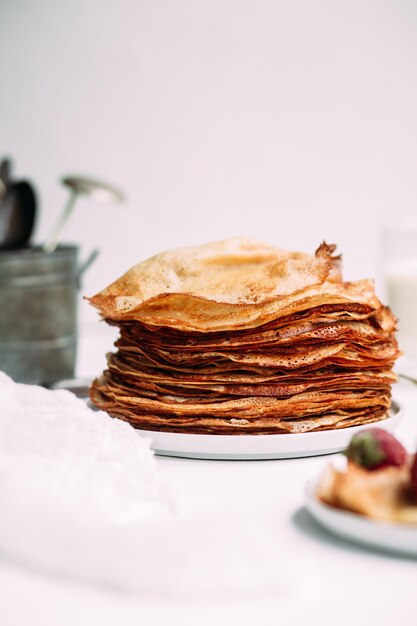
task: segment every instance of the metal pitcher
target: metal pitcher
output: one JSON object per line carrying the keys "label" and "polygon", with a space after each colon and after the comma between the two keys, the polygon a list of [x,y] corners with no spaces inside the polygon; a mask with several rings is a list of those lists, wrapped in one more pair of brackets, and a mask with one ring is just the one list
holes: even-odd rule
{"label": "metal pitcher", "polygon": [[77,348],[78,289],[81,272],[91,263],[92,258],[80,268],[78,262],[78,245],[60,245],[52,253],[47,253],[40,247],[0,252],[0,370],[4,371],[17,382],[38,384],[49,386],[62,379],[74,378]]}

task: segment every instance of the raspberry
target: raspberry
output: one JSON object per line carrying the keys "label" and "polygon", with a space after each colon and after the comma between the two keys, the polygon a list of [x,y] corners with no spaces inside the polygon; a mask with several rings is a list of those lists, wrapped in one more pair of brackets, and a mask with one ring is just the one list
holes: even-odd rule
{"label": "raspberry", "polygon": [[360,431],[353,436],[344,454],[351,460],[362,467],[372,470],[390,466],[403,466],[407,460],[407,452],[401,443],[392,435],[383,429],[379,428],[368,428]]}

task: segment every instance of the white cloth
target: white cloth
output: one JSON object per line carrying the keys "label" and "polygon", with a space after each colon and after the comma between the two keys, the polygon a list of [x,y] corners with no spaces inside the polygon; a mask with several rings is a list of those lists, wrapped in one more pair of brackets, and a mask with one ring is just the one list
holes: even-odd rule
{"label": "white cloth", "polygon": [[[296,546],[289,543],[284,552],[274,539],[279,501],[273,502],[271,515],[258,519],[252,502],[243,500],[238,507],[232,498],[225,506],[220,524],[216,507],[210,507],[210,495],[203,487],[197,500],[181,497],[181,483],[162,479],[148,441],[127,424],[91,409],[67,390],[51,391],[35,386],[18,384],[0,373],[0,550],[4,558],[33,568],[85,581],[138,591],[186,593],[247,590],[253,593],[292,593],[297,577]],[[277,568],[277,563],[286,561],[285,567]]]}

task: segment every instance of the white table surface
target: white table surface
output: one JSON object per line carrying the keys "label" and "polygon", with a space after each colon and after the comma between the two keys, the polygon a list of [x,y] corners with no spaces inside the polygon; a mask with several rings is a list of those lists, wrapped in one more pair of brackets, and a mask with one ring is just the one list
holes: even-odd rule
{"label": "white table surface", "polygon": [[[255,622],[266,624],[340,624],[414,625],[417,615],[417,559],[389,555],[353,545],[322,530],[309,516],[304,507],[304,495],[307,482],[315,477],[331,459],[331,456],[269,461],[206,461],[157,457],[159,472],[178,483],[187,500],[204,522],[191,530],[192,541],[183,536],[181,544],[168,554],[162,546],[154,545],[154,555],[161,569],[161,583],[139,593],[129,593],[56,577],[28,569],[0,558],[0,625],[5,626],[103,626],[143,624],[247,624]],[[81,333],[77,374],[89,377],[102,371],[105,352],[111,349],[114,331],[101,324],[86,324]],[[417,386],[403,381],[395,386],[395,396],[405,406],[405,416],[395,433],[412,450],[417,444]],[[175,577],[176,563],[168,562],[174,553],[175,559],[187,561],[186,575]],[[212,542],[209,550],[202,550],[203,557],[194,549],[199,542],[203,545]],[[208,585],[203,583],[209,569]]]}

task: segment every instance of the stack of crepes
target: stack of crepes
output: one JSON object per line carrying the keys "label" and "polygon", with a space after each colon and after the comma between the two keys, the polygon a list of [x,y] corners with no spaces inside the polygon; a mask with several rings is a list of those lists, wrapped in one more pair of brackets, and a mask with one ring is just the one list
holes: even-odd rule
{"label": "stack of crepes", "polygon": [[396,319],[375,295],[373,281],[342,282],[341,257],[335,255],[335,246],[322,243],[314,255],[286,251],[252,239],[235,238],[201,246],[164,252],[137,265],[97,295],[88,299],[107,322],[120,328],[116,353],[108,354],[108,368],[91,386],[91,400],[99,408],[139,429],[191,433],[234,434],[263,434],[296,433],[348,427],[382,420],[389,416],[394,361],[399,355],[395,333]]}

